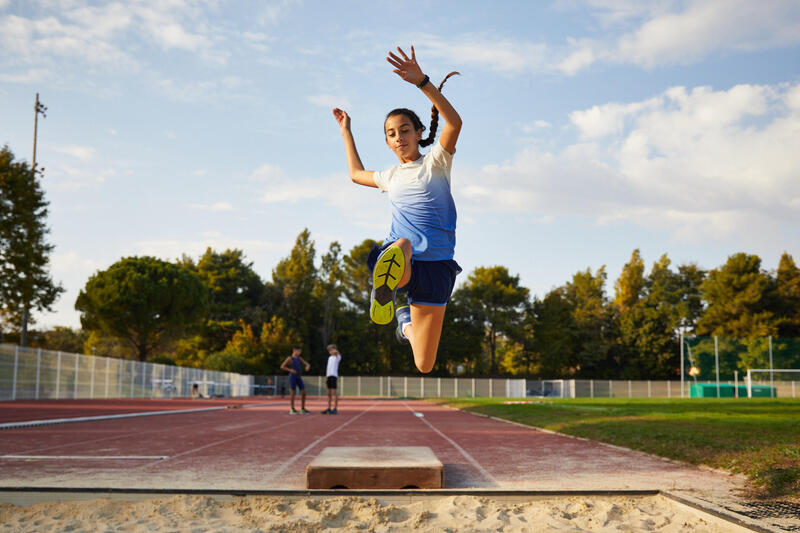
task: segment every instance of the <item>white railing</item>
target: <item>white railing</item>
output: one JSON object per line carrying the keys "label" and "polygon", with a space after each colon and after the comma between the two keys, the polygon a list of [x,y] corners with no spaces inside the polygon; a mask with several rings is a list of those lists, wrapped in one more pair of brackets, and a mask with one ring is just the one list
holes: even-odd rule
{"label": "white railing", "polygon": [[155,398],[188,397],[197,394],[204,396],[246,396],[252,393],[253,376],[95,356],[28,348],[5,344],[0,346],[0,400],[47,399]]}

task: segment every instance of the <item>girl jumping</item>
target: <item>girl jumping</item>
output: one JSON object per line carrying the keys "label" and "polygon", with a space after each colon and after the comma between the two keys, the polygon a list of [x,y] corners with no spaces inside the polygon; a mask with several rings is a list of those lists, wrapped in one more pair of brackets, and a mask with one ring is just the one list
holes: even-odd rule
{"label": "girl jumping", "polygon": [[[383,171],[367,171],[360,160],[350,128],[350,118],[345,111],[337,108],[332,111],[343,135],[350,177],[353,182],[388,192],[392,208],[392,221],[389,236],[369,254],[368,264],[372,274],[373,286],[369,316],[376,324],[388,324],[395,316],[398,323],[396,334],[400,342],[410,342],[417,368],[424,373],[430,372],[435,364],[445,312],[456,278],[461,269],[453,259],[455,243],[456,211],[450,188],[452,160],[462,123],[460,116],[440,91],[445,81],[437,88],[421,70],[411,45],[411,58],[398,46],[397,53],[389,52],[387,60],[400,78],[418,87],[433,103],[429,136],[423,140],[422,135],[426,128],[416,114],[409,109],[399,108],[388,113],[384,124],[385,142],[399,159],[400,164]],[[410,305],[396,308],[394,300],[397,290],[406,291]],[[438,143],[434,144],[440,114],[445,121]],[[418,149],[431,144],[435,145],[423,156]]]}

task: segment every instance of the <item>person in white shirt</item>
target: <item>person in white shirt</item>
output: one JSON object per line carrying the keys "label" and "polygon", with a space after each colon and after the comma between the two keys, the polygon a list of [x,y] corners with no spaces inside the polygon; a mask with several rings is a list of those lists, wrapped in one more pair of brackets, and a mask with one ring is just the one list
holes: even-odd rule
{"label": "person in white shirt", "polygon": [[[338,380],[338,368],[342,357],[335,344],[329,344],[327,348],[329,355],[326,373],[326,384],[328,391],[328,409],[322,412],[322,414],[338,414],[338,396],[337,392]],[[334,407],[331,409],[332,402]]]}

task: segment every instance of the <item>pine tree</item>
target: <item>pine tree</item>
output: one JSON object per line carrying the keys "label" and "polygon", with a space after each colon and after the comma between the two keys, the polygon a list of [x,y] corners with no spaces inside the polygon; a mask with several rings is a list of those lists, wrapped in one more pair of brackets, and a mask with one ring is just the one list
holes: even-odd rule
{"label": "pine tree", "polygon": [[46,242],[46,235],[50,232],[45,224],[48,203],[45,198],[36,174],[25,162],[14,161],[14,154],[5,145],[0,152],[0,311],[9,322],[20,324],[21,345],[26,347],[28,324],[33,322],[30,315],[31,311],[52,310],[52,306],[64,289],[53,281],[49,273],[49,256],[55,246]]}
{"label": "pine tree", "polygon": [[784,253],[781,257],[777,271],[778,312],[780,316],[781,323],[779,327],[779,335],[787,337],[800,337],[800,269],[796,265],[791,255]]}

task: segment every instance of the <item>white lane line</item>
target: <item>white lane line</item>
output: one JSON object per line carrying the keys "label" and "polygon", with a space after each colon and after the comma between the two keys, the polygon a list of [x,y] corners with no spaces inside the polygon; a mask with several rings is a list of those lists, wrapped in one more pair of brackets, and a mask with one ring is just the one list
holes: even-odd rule
{"label": "white lane line", "polygon": [[152,459],[163,460],[169,458],[169,456],[94,456],[72,455],[0,455],[0,460],[5,459],[13,459],[28,460],[32,459],[41,460],[154,460]]}
{"label": "white lane line", "polygon": [[[170,456],[169,459],[174,459],[209,448],[220,445],[240,439],[246,438],[263,432],[268,430],[273,431],[294,423],[298,422],[296,419],[279,425],[266,427],[249,433],[238,435],[234,437],[217,441]],[[138,469],[144,469],[154,465],[161,465],[163,464],[160,460],[135,467]]]}
{"label": "white lane line", "polygon": [[44,420],[39,420],[20,422],[6,423],[0,424],[0,430],[58,424],[82,422],[128,418],[174,414],[181,414],[221,410],[228,408],[222,405],[221,407],[216,407],[193,409],[144,412],[113,415],[105,415],[86,417],[65,418]]}
{"label": "white lane line", "polygon": [[[484,467],[456,442],[434,426],[424,417],[415,417],[419,420],[422,421],[449,443],[464,456],[467,461],[474,467],[488,480],[493,484],[497,486],[501,485],[497,481]],[[407,409],[413,413],[416,413],[405,401],[404,404]]]}
{"label": "white lane line", "polygon": [[290,466],[306,453],[321,442],[353,422],[365,414],[378,404],[373,404],[368,408],[335,429],[320,437],[297,453],[287,461],[279,468],[271,473],[271,476],[267,477],[266,480],[272,480],[281,474]]}

